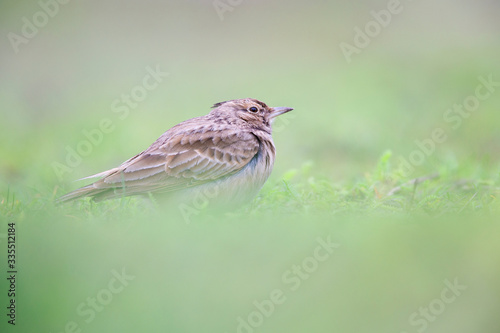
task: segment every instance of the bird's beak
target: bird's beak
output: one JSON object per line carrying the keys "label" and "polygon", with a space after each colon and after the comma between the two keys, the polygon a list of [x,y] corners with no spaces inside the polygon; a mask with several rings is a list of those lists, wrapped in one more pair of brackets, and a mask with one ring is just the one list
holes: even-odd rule
{"label": "bird's beak", "polygon": [[274,107],[271,112],[270,115],[270,119],[272,119],[277,117],[283,114],[293,110],[293,108],[283,107]]}

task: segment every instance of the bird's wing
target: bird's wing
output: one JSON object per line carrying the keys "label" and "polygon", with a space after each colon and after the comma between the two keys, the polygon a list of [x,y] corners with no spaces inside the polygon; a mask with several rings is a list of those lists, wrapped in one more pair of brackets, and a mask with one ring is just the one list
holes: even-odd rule
{"label": "bird's wing", "polygon": [[163,136],[147,150],[123,163],[120,167],[113,169],[101,174],[104,178],[93,184],[96,189],[123,188],[127,194],[132,194],[151,191],[169,192],[198,185],[231,175],[239,171],[247,165],[257,153],[259,148],[259,141],[252,133],[240,131],[227,131],[209,130],[205,128],[179,132]]}

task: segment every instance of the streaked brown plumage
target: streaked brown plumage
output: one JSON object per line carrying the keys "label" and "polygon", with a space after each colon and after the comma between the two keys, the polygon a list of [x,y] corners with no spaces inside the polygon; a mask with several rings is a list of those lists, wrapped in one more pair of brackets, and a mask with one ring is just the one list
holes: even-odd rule
{"label": "streaked brown plumage", "polygon": [[187,120],[169,129],[154,142],[148,149],[126,161],[118,167],[86,178],[103,177],[98,181],[69,193],[59,198],[57,202],[64,202],[83,197],[91,197],[97,201],[131,195],[169,192],[193,189],[200,190],[215,191],[218,195],[233,199],[249,195],[255,195],[266,181],[273,168],[275,156],[275,148],[271,134],[271,124],[274,118],[293,109],[284,107],[272,108],[257,100],[248,98],[228,101],[215,104],[212,111],[207,115]]}

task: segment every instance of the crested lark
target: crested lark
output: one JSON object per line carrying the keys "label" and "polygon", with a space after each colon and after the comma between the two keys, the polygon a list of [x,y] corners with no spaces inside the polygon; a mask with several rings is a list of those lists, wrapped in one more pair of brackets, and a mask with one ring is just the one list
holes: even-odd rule
{"label": "crested lark", "polygon": [[271,125],[274,118],[294,109],[285,107],[269,107],[263,102],[250,98],[227,101],[215,104],[211,112],[207,115],[187,120],[169,129],[154,142],[148,149],[126,161],[117,167],[86,178],[102,177],[98,181],[69,193],[59,198],[57,202],[64,202],[83,197],[91,197],[96,201],[132,195],[184,191],[189,195],[194,190],[210,191],[220,198],[242,200],[256,195],[271,173],[275,158],[275,148],[272,138]]}

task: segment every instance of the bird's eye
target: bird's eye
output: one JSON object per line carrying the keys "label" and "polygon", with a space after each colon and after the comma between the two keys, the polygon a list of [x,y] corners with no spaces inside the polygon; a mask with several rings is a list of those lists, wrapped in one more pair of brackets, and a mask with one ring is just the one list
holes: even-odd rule
{"label": "bird's eye", "polygon": [[256,107],[250,107],[248,110],[248,111],[254,113],[256,113],[260,110]]}

